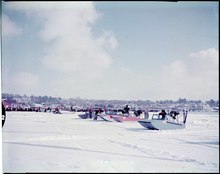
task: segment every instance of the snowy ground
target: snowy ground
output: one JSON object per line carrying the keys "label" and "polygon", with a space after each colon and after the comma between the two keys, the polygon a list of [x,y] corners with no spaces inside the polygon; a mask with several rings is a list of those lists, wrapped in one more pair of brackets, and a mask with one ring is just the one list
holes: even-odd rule
{"label": "snowy ground", "polygon": [[54,114],[50,113],[21,112],[7,112],[7,118],[2,133],[2,152],[3,172],[67,172],[207,172],[205,173],[219,172],[219,113],[189,113],[187,119],[186,128],[182,130],[168,130],[158,131],[148,130],[143,127],[137,122],[128,122],[124,123],[114,122],[107,122],[99,120],[95,121],[90,119],[82,119],[75,113]]}

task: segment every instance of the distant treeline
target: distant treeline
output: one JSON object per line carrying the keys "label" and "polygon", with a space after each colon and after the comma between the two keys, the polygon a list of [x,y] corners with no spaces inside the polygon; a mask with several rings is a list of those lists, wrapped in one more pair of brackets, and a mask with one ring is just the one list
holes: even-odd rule
{"label": "distant treeline", "polygon": [[24,95],[14,94],[2,93],[2,99],[13,100],[28,101],[34,103],[39,103],[37,104],[46,103],[59,103],[63,102],[63,99],[60,97],[43,96],[36,96],[32,95],[30,96]]}
{"label": "distant treeline", "polygon": [[[13,100],[16,102],[17,101],[26,101],[34,103],[42,104],[43,103],[47,104],[48,103],[54,103],[58,104],[69,103],[69,104],[74,103],[84,103],[88,102],[92,103],[101,104],[105,103],[110,105],[114,103],[121,104],[127,103],[127,104],[131,103],[139,105],[158,104],[164,105],[165,104],[199,104],[204,103],[200,100],[188,100],[184,98],[180,98],[176,101],[172,100],[156,100],[155,102],[150,100],[131,100],[127,101],[123,100],[106,100],[84,99],[78,98],[80,97],[74,98],[64,99],[60,97],[44,96],[37,96],[31,95],[31,96],[15,94],[2,93],[2,99]],[[218,107],[219,105],[219,100],[216,101],[212,99],[209,100],[204,102],[209,105],[211,107]]]}

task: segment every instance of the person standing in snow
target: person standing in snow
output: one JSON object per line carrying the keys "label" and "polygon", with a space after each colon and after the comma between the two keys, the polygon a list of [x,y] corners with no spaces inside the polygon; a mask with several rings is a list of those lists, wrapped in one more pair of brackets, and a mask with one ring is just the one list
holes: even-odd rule
{"label": "person standing in snow", "polygon": [[92,118],[92,108],[90,106],[89,111],[89,118]]}
{"label": "person standing in snow", "polygon": [[3,102],[2,104],[2,126],[3,128],[6,118],[6,112]]}
{"label": "person standing in snow", "polygon": [[148,119],[149,118],[149,114],[148,109],[145,109],[144,112],[144,119]]}
{"label": "person standing in snow", "polygon": [[129,113],[130,107],[129,109],[128,105],[126,105],[124,109],[124,113],[130,114]]}
{"label": "person standing in snow", "polygon": [[167,112],[166,114],[165,110],[163,110],[158,114],[162,116],[162,120],[164,120],[166,118]]}

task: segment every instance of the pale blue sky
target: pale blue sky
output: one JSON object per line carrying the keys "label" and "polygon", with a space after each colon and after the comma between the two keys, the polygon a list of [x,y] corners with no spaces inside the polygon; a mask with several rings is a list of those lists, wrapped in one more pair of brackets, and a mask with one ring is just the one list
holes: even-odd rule
{"label": "pale blue sky", "polygon": [[114,2],[108,1],[82,2],[67,1],[41,2],[3,2],[2,9],[2,92],[32,95],[40,95],[57,96],[65,98],[79,97],[93,99],[158,100],[171,99],[176,100],[180,98],[205,100],[218,99],[219,93],[218,69],[219,65],[219,39],[218,31],[219,21],[218,2],[166,2],[128,1]]}

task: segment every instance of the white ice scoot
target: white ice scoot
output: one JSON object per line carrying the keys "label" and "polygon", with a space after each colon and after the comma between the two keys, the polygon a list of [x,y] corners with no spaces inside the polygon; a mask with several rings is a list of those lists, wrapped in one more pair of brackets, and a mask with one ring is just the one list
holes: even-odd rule
{"label": "white ice scoot", "polygon": [[[182,114],[179,114],[174,117],[171,115],[167,114],[165,119],[162,119],[160,115],[158,114],[153,114],[151,119],[146,119],[137,121],[142,125],[142,126],[148,129],[154,130],[158,130],[175,129],[181,129],[185,128],[185,125],[188,111],[187,113],[184,109]],[[178,120],[181,118],[179,117],[182,117],[182,121]]]}

